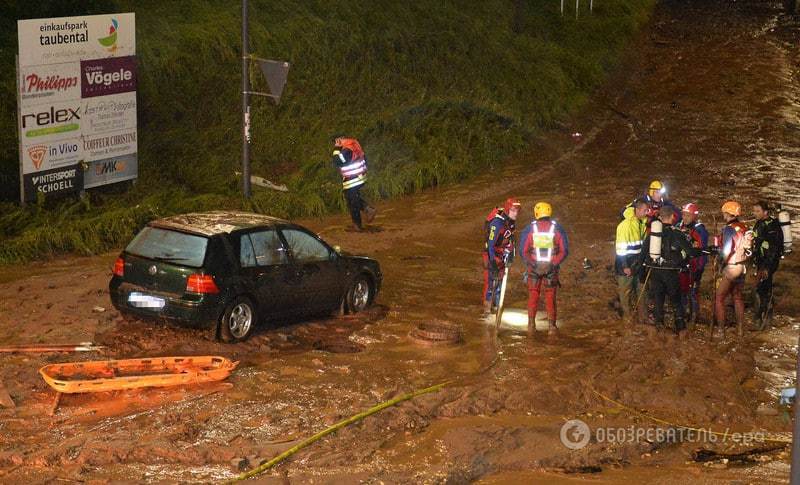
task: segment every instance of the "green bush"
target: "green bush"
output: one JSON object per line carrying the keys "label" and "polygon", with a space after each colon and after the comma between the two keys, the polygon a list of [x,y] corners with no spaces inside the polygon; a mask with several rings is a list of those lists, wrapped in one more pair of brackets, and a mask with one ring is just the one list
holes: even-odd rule
{"label": "green bush", "polygon": [[[121,246],[148,218],[177,212],[210,208],[242,208],[287,217],[322,214],[344,209],[339,180],[330,162],[330,136],[336,132],[357,135],[367,151],[370,167],[368,197],[387,198],[465,179],[526,148],[532,136],[580,107],[614,64],[626,42],[649,15],[654,0],[609,0],[597,3],[593,14],[560,16],[558,3],[544,0],[463,2],[360,0],[250,0],[251,49],[261,57],[288,60],[292,65],[281,105],[259,97],[253,100],[253,173],[287,185],[291,191],[282,193],[254,188],[254,197],[246,202],[239,196],[240,124],[240,7],[239,2],[127,0],[79,1],[55,0],[0,7],[0,201],[0,262],[27,260],[64,251],[92,254]],[[21,209],[14,203],[19,185],[13,66],[16,49],[15,19],[135,11],[139,65],[139,182],[131,188],[126,184],[92,190],[87,200],[44,200]],[[257,90],[268,89],[254,65],[251,76]]]}

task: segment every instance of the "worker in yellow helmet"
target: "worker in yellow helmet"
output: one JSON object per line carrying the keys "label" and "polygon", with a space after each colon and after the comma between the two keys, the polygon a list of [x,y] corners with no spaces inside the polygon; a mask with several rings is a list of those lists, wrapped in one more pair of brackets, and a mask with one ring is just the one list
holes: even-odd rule
{"label": "worker in yellow helmet", "polygon": [[552,219],[553,208],[548,202],[538,202],[534,207],[534,221],[520,234],[520,243],[523,260],[527,263],[527,282],[529,291],[528,310],[528,332],[531,337],[535,334],[535,321],[540,293],[544,291],[546,308],[549,326],[548,334],[555,335],[557,331],[556,321],[557,315],[556,299],[557,289],[560,285],[559,278],[559,269],[569,253],[567,236],[562,226]]}
{"label": "worker in yellow helmet", "polygon": [[[648,210],[647,214],[648,220],[648,224],[658,217],[660,208],[664,206],[672,206],[674,213],[678,215],[675,224],[681,223],[681,212],[676,205],[666,198],[666,186],[659,180],[653,180],[648,187],[647,193],[634,200],[643,200],[648,203]],[[621,215],[622,220],[632,217],[634,212],[634,202],[625,207]]]}

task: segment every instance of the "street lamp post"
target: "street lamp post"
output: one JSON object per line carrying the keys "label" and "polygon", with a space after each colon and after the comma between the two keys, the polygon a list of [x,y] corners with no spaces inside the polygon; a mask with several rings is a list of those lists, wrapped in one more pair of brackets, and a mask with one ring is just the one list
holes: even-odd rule
{"label": "street lamp post", "polygon": [[250,92],[249,77],[249,46],[248,23],[248,0],[242,0],[242,113],[243,117],[242,124],[242,190],[244,197],[249,198],[251,194],[250,163],[250,152],[251,136],[249,96]]}

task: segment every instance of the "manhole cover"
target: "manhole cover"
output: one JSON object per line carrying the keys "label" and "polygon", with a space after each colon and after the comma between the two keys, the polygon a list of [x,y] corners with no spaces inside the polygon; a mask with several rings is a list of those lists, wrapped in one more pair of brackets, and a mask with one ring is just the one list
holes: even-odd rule
{"label": "manhole cover", "polygon": [[332,342],[318,341],[314,343],[314,349],[317,350],[333,353],[358,353],[364,350],[364,346],[355,342],[349,341],[334,341]]}
{"label": "manhole cover", "polygon": [[463,337],[461,325],[443,321],[433,321],[420,324],[408,334],[416,342],[427,344],[456,344],[462,342]]}

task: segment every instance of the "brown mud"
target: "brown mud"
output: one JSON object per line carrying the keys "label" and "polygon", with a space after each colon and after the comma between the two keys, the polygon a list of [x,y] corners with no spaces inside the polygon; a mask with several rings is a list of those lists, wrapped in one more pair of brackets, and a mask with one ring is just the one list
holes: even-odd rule
{"label": "brown mud", "polygon": [[[549,483],[698,482],[785,483],[789,473],[788,450],[764,455],[753,464],[735,467],[723,461],[694,464],[691,453],[700,447],[733,454],[748,448],[734,443],[656,440],[620,443],[599,442],[596,434],[586,447],[575,452],[562,445],[559,433],[566,420],[580,418],[592,427],[656,427],[641,411],[673,423],[725,431],[790,431],[790,418],[775,402],[778,389],[792,383],[800,290],[796,256],[788,257],[776,279],[776,315],[773,330],[709,342],[705,325],[696,326],[685,341],[621,324],[611,304],[616,290],[610,268],[618,211],[655,177],[666,181],[675,202],[699,201],[711,229],[719,202],[731,196],[745,202],[768,196],[800,214],[800,174],[799,23],[781,15],[779,2],[662,2],[613,77],[582,114],[543,136],[529,152],[495,173],[461,184],[380,205],[375,232],[347,233],[345,215],[302,222],[349,251],[377,257],[386,277],[376,308],[353,318],[314,319],[264,327],[247,343],[231,345],[210,341],[207,332],[123,319],[110,305],[106,288],[114,255],[69,259],[0,270],[0,344],[94,342],[109,347],[96,354],[0,355],[0,376],[18,407],[0,410],[0,483],[35,483],[58,481],[204,482],[224,479],[279,453],[325,427],[401,393],[454,379],[445,389],[396,406],[327,437],[261,477],[263,483]],[[559,301],[561,332],[557,339],[529,339],[508,326],[496,333],[480,319],[480,237],[483,217],[492,206],[512,194],[523,199],[522,225],[536,200],[549,199],[571,240],[571,254],[563,269]],[[37,374],[39,366],[62,361],[217,353],[242,362],[226,383],[195,387],[64,396],[54,416],[48,416],[54,395]],[[464,343],[456,346],[420,346],[407,336],[413,328],[435,320],[462,324]],[[509,312],[526,307],[519,263],[509,278]],[[702,306],[706,319],[710,310],[711,279],[708,273]],[[634,411],[598,397],[600,392]],[[594,268],[582,269],[586,257]]]}

